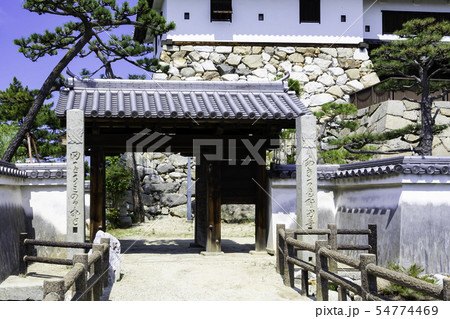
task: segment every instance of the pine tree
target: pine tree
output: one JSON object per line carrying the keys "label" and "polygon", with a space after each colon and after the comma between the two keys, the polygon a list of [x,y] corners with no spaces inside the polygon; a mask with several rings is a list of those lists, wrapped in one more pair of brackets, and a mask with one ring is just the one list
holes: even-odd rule
{"label": "pine tree", "polygon": [[[420,155],[432,155],[433,129],[438,111],[432,115],[433,101],[440,98],[450,91],[449,83],[439,86],[432,80],[450,72],[450,43],[442,41],[444,36],[450,36],[450,21],[436,21],[433,17],[424,19],[416,19],[406,22],[401,30],[394,32],[401,39],[387,43],[372,51],[374,66],[380,76],[401,76],[409,80],[407,84],[399,83],[405,89],[415,87],[417,92],[422,93],[421,101],[404,97],[407,100],[420,103],[421,111],[421,125],[419,138],[415,142],[419,143],[413,150]],[[398,90],[399,82],[393,87]]]}
{"label": "pine tree", "polygon": [[[19,46],[19,52],[33,61],[48,55],[56,55],[63,51],[67,51],[45,80],[16,135],[3,155],[2,159],[9,162],[12,158],[21,144],[25,135],[31,128],[41,108],[62,72],[74,58],[79,57],[83,58],[93,53],[100,57],[109,57],[112,61],[125,60],[147,71],[153,71],[159,68],[157,60],[144,57],[153,49],[149,46],[136,43],[130,36],[111,36],[107,42],[101,37],[110,36],[112,31],[122,26],[131,26],[146,29],[154,36],[158,36],[175,28],[174,23],[166,23],[166,19],[151,9],[147,0],[139,0],[137,5],[132,7],[126,2],[119,6],[114,0],[26,0],[23,7],[31,12],[56,15],[68,17],[74,20],[56,28],[53,32],[47,30],[42,34],[33,34],[27,38],[18,39],[13,42]],[[109,72],[108,66],[102,63],[102,68]],[[140,58],[136,60],[130,56],[136,56]]]}
{"label": "pine tree", "polygon": [[[1,154],[6,150],[5,144],[9,142],[13,133],[16,134],[19,129],[23,124],[25,118],[38,92],[37,90],[29,90],[28,87],[24,87],[20,81],[14,77],[12,82],[6,90],[0,92],[0,123],[2,126],[2,141]],[[64,147],[58,144],[58,138],[63,132],[60,122],[52,109],[53,103],[43,105],[38,113],[36,118],[28,132],[36,143],[36,147],[40,158],[53,157],[59,157],[63,156],[65,151]],[[23,141],[19,147],[15,155],[16,160],[23,160],[28,157],[27,146],[26,141]]]}

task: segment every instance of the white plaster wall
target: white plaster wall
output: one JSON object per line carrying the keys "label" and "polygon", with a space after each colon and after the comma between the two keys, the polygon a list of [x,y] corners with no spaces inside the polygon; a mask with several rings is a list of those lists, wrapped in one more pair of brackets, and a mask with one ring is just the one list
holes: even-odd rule
{"label": "white plaster wall", "polygon": [[276,243],[276,224],[284,224],[287,229],[297,229],[296,198],[296,186],[295,179],[270,179],[269,185],[270,197],[268,212],[268,220],[269,226],[267,246],[267,250],[271,252],[275,251]]}
{"label": "white plaster wall", "polygon": [[[407,267],[415,263],[424,267],[426,273],[448,273],[450,269],[450,175],[422,175],[402,174],[375,176],[364,178],[345,178],[327,181],[321,180],[318,184],[318,228],[327,228],[327,223],[336,223],[338,228],[353,229],[367,229],[368,224],[377,224],[378,236],[378,260],[379,264],[386,266],[389,261]],[[295,222],[291,222],[295,216],[287,215],[283,212],[295,209],[288,204],[295,201],[295,184],[293,179],[276,179],[268,184],[272,200],[269,206],[269,235],[267,248],[270,252],[275,246],[275,231],[277,223],[285,223],[287,228],[296,228]],[[367,244],[367,236],[357,235],[340,235],[338,240],[340,244]],[[354,252],[345,252],[356,258],[360,253]],[[284,196],[277,194],[282,188]]]}
{"label": "white plaster wall", "polygon": [[[176,41],[215,41],[240,42],[313,43],[358,43],[362,41],[363,22],[361,16],[363,6],[361,1],[347,0],[321,0],[321,23],[299,23],[299,0],[236,0],[232,2],[233,11],[232,22],[210,21],[210,0],[187,1],[183,0],[165,0],[167,7],[163,12],[168,21],[174,21],[177,25],[176,29],[168,34],[167,38]],[[190,12],[190,20],[184,20],[184,12]],[[260,13],[264,14],[264,21],[257,21]],[[346,23],[341,22],[341,15],[347,15]]]}
{"label": "white plaster wall", "polygon": [[403,11],[413,11],[436,12],[450,12],[450,2],[443,0],[392,0],[394,1],[381,0],[377,1],[372,7],[374,0],[364,0],[364,21],[364,25],[370,25],[371,32],[364,32],[364,38],[373,39],[392,39],[393,37],[388,35],[384,36],[382,34],[382,10]]}
{"label": "white plaster wall", "polygon": [[438,272],[440,273],[449,272],[450,258],[450,186],[447,181],[447,184],[433,184],[421,185],[415,184],[405,185],[400,200],[401,214],[402,218],[401,223],[401,232],[400,234],[402,246],[399,258],[400,263],[406,267],[416,263],[425,267],[425,273],[431,273]]}

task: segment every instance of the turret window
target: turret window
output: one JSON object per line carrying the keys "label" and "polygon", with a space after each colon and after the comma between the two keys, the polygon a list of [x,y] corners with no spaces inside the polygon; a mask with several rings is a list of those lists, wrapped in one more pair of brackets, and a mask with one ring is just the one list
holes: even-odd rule
{"label": "turret window", "polygon": [[300,0],[300,23],[320,23],[320,0]]}
{"label": "turret window", "polygon": [[225,21],[232,22],[232,0],[211,0],[211,22],[214,21]]}

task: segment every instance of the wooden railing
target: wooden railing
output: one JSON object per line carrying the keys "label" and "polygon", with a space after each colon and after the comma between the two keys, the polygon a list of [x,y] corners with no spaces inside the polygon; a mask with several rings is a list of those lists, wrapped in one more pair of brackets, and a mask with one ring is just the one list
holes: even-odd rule
{"label": "wooden railing", "polygon": [[[326,241],[322,240],[316,241],[315,245],[294,239],[294,234],[300,232],[296,230],[286,230],[284,225],[277,225],[277,272],[284,275],[284,283],[291,287],[295,287],[294,272],[294,265],[301,267],[301,290],[303,295],[308,295],[308,271],[316,274],[316,299],[320,301],[328,301],[329,280],[338,286],[338,297],[341,302],[347,300],[347,291],[351,291],[357,295],[361,296],[363,300],[390,300],[378,294],[377,289],[377,277],[414,290],[436,299],[445,300],[450,300],[450,278],[444,278],[442,289],[438,286],[383,267],[377,266],[377,258],[375,253],[362,253],[358,259],[350,257],[339,252],[331,246],[330,240]],[[339,275],[336,270],[332,269],[332,263],[341,263],[359,270],[361,275],[361,286]],[[298,258],[295,252],[299,250],[309,251],[315,254],[315,265]],[[337,233],[358,233],[363,231],[337,230]],[[314,230],[307,233],[309,234],[325,233],[329,230]],[[358,251],[362,246],[354,246]],[[344,246],[347,250],[352,248],[349,246]]]}
{"label": "wooden railing", "polygon": [[[104,288],[108,286],[109,254],[110,238],[102,238],[100,244],[83,243],[73,242],[60,242],[46,241],[27,239],[27,233],[21,233],[21,253],[20,274],[26,274],[27,268],[29,262],[35,262],[64,265],[73,265],[73,268],[62,278],[49,279],[44,281],[44,286],[43,301],[62,301],[66,299],[66,293],[73,287],[73,293],[69,300],[76,301],[99,300]],[[33,256],[28,255],[30,246],[42,246],[81,249],[87,250],[92,249],[92,255],[86,253],[80,254],[75,254],[72,259],[63,259]]]}
{"label": "wooden railing", "polygon": [[[421,95],[416,93],[412,91],[404,90],[406,91],[385,90],[380,88],[380,84],[392,79],[397,80],[406,80],[406,78],[391,77],[379,83],[369,87],[363,89],[350,95],[350,103],[352,103],[359,109],[360,109],[389,100],[402,100],[405,96],[412,99],[421,100]],[[437,100],[445,101],[449,101],[450,93],[448,93],[441,98]],[[436,81],[449,83],[448,80],[436,80]],[[438,94],[443,92],[441,91],[435,93]]]}

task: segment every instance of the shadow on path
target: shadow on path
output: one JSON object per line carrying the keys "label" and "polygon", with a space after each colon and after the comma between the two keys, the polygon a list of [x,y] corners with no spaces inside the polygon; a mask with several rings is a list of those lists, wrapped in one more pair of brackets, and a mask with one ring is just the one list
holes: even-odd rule
{"label": "shadow on path", "polygon": [[[150,239],[141,240],[125,239],[120,239],[121,247],[121,253],[125,254],[196,254],[206,250],[204,248],[195,246],[191,248],[191,244],[194,244],[194,240],[190,239]],[[252,250],[254,250],[255,244],[244,244],[228,239],[222,239],[222,251],[225,253],[248,253]]]}

